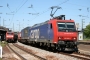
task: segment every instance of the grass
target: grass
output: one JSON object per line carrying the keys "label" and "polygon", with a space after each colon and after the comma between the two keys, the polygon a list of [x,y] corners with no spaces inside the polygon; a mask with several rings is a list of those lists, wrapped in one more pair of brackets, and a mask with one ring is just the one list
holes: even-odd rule
{"label": "grass", "polygon": [[2,58],[0,58],[0,60],[2,60]]}
{"label": "grass", "polygon": [[90,38],[84,38],[84,40],[90,41]]}
{"label": "grass", "polygon": [[6,44],[7,46],[7,42],[3,41],[1,42],[0,40],[0,44],[3,48]]}

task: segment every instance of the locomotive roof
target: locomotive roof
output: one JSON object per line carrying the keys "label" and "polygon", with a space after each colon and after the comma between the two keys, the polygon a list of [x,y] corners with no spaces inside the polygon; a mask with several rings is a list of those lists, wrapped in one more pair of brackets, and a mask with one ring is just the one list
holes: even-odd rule
{"label": "locomotive roof", "polygon": [[28,26],[24,28],[21,30],[27,29],[32,27],[30,26]]}
{"label": "locomotive roof", "polygon": [[9,33],[15,33],[13,32],[6,32]]}
{"label": "locomotive roof", "polygon": [[47,24],[49,20],[46,21],[41,23],[35,24],[32,26],[32,28],[35,27],[46,24],[46,22]]}
{"label": "locomotive roof", "polygon": [[32,28],[43,25],[49,22],[49,23],[52,22],[56,21],[67,22],[74,22],[74,20],[69,19],[71,20],[64,20],[60,17],[63,17],[65,15],[61,15],[56,17],[55,17],[51,19],[41,23],[35,24],[32,26]]}

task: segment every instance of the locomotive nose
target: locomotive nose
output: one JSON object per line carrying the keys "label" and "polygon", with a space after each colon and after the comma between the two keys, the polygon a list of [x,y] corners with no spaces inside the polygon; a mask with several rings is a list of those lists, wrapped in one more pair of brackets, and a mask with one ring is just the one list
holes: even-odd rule
{"label": "locomotive nose", "polygon": [[58,34],[58,40],[71,40],[69,41],[73,40],[71,41],[75,40],[73,41],[77,40],[77,33],[75,33],[63,32],[62,34],[62,32]]}

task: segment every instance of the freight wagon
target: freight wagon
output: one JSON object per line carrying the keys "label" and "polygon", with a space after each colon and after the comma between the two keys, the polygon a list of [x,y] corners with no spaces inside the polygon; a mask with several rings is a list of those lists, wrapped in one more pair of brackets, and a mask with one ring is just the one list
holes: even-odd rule
{"label": "freight wagon", "polygon": [[29,39],[30,33],[30,27],[27,27],[21,30],[21,40],[20,41],[24,43],[27,43]]}

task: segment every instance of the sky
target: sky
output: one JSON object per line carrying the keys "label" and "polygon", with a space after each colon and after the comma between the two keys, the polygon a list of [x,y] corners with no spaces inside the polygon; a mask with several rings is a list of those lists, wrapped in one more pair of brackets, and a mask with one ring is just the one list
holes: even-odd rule
{"label": "sky", "polygon": [[[49,7],[56,6],[60,7],[60,9],[58,9],[54,15],[54,16],[65,15],[67,20],[71,19],[75,21],[76,24],[79,24],[79,29],[81,29],[82,25],[82,19],[83,21],[83,28],[85,28],[90,22],[90,0],[0,0],[0,25],[10,29],[14,31],[20,31],[24,28],[28,26],[33,26],[35,24],[43,22],[48,20],[52,17],[50,15],[51,11],[51,8]],[[55,8],[53,12],[57,9]]]}

